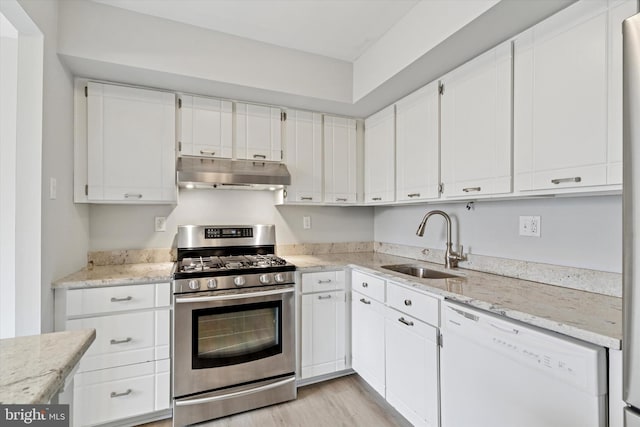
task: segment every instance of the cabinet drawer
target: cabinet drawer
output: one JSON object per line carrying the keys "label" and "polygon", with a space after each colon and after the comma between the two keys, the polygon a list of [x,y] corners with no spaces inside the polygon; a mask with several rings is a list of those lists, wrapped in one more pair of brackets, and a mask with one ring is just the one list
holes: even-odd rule
{"label": "cabinet drawer", "polygon": [[377,300],[381,302],[385,302],[385,280],[377,277],[354,270],[352,274],[352,289]]}
{"label": "cabinet drawer", "polygon": [[302,273],[302,293],[318,292],[322,292],[339,289],[345,289],[345,274],[343,270],[339,271],[332,271],[309,273]]}
{"label": "cabinet drawer", "polygon": [[71,290],[67,291],[67,316],[76,316],[106,313],[166,306],[170,304],[170,294],[169,283],[155,284],[157,285],[150,284]]}
{"label": "cabinet drawer", "polygon": [[387,288],[387,302],[390,307],[412,316],[419,320],[435,326],[439,326],[439,301],[437,298],[415,291],[406,288],[394,283],[389,282]]}
{"label": "cabinet drawer", "polygon": [[158,377],[161,383],[166,375],[156,375],[153,362],[139,364],[97,371],[77,374],[74,379],[74,425],[92,425],[144,414],[155,411],[155,404],[157,400],[156,389],[163,389],[163,384],[155,384]]}

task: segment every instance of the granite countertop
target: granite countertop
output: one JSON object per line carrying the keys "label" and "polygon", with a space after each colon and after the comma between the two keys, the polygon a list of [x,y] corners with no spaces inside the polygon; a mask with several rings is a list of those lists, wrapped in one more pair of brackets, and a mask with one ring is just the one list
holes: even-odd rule
{"label": "granite countertop", "polygon": [[164,282],[169,282],[172,278],[171,273],[174,263],[170,262],[160,263],[124,264],[116,265],[96,266],[92,268],[85,268],[77,272],[55,281],[51,286],[55,289],[70,289],[141,284]]}
{"label": "granite countertop", "polygon": [[96,337],[95,329],[68,331],[5,339],[0,340],[0,404],[47,404],[63,386],[67,377],[73,370]]}
{"label": "granite countertop", "polygon": [[289,261],[304,271],[312,272],[348,266],[386,278],[400,284],[441,296],[447,299],[460,302],[507,317],[613,349],[621,349],[622,325],[622,299],[584,291],[570,289],[541,283],[463,269],[456,269],[448,271],[461,277],[446,279],[421,279],[380,268],[382,265],[411,263],[422,264],[431,269],[445,271],[442,265],[396,256],[372,252],[335,254],[283,256]]}

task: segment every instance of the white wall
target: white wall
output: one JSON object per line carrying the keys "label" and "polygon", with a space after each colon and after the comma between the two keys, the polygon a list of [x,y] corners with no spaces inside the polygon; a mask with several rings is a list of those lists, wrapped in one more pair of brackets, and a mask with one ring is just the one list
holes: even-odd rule
{"label": "white wall", "polygon": [[[111,205],[92,205],[90,209],[90,251],[103,250],[158,248],[166,248],[174,246],[175,233],[178,225],[193,224],[246,224],[261,223],[276,224],[277,244],[373,241],[373,207],[317,207],[295,206],[274,206],[274,193],[267,191],[224,190],[181,190],[178,206],[143,205],[133,206]],[[154,216],[167,216],[167,232],[154,232]],[[309,231],[302,228],[302,218],[305,214],[311,216],[312,227]]]}
{"label": "white wall", "polygon": [[[41,190],[41,206],[38,210],[38,220],[41,224],[42,234],[41,238],[42,258],[40,278],[39,283],[41,287],[41,316],[40,320],[42,332],[50,332],[53,328],[53,293],[51,289],[51,282],[75,271],[86,265],[86,253],[88,249],[88,206],[73,204],[73,82],[71,74],[64,68],[57,55],[58,1],[20,0],[21,5],[44,34],[44,44],[43,67],[44,75],[42,101],[42,160],[37,177],[38,198]],[[57,181],[57,198],[53,200],[49,198],[49,181],[53,176]]]}
{"label": "white wall", "polygon": [[15,337],[15,243],[16,231],[15,227],[16,165],[16,122],[17,94],[18,34],[16,28],[0,13],[0,94],[0,159],[0,338]]}
{"label": "white wall", "polygon": [[[464,244],[464,251],[475,254],[621,273],[622,268],[622,207],[621,196],[597,196],[591,197],[556,198],[502,201],[485,201],[475,202],[473,210],[467,211],[464,203],[419,205],[396,207],[376,207],[375,212],[375,240],[428,248],[444,249],[446,239],[444,221],[441,217],[430,217],[423,238],[416,236],[415,232],[425,213],[433,209],[443,210],[452,216],[454,249],[458,242]],[[523,237],[518,235],[519,215],[541,215],[541,238]]]}

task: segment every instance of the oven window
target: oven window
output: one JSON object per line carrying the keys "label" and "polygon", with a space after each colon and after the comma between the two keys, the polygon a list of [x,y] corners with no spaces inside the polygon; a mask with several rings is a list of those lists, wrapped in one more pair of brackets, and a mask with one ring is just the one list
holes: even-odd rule
{"label": "oven window", "polygon": [[274,355],[282,352],[282,344],[281,340],[282,302],[277,301],[262,303],[250,304],[198,310],[194,310],[192,315],[193,335],[192,364],[194,369],[198,369],[232,365],[256,360]]}

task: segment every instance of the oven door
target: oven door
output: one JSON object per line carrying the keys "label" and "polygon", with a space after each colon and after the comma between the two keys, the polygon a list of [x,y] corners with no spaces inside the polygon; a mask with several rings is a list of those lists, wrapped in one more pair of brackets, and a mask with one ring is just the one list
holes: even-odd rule
{"label": "oven door", "polygon": [[294,287],[275,286],[256,289],[210,292],[187,295],[175,295],[174,300],[173,357],[172,361],[174,369],[173,396],[178,397],[253,381],[261,380],[295,372],[294,313]]}

